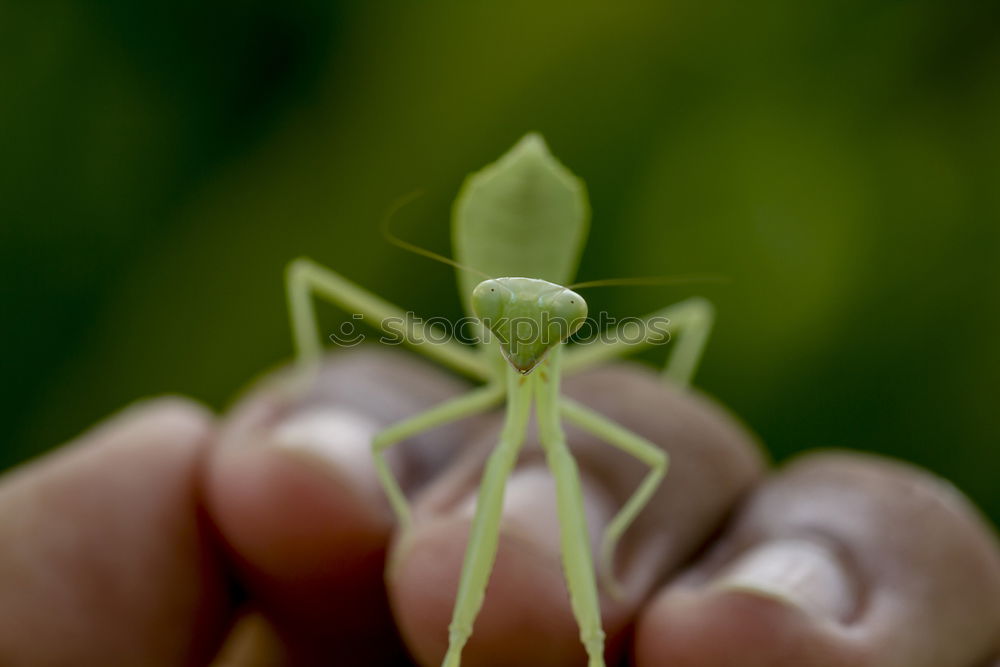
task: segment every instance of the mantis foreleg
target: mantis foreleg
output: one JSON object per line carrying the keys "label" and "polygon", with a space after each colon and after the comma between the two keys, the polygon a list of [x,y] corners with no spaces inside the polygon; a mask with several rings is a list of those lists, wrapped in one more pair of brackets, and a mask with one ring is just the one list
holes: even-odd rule
{"label": "mantis foreleg", "polygon": [[567,446],[559,415],[559,358],[562,346],[557,346],[550,354],[537,381],[537,414],[540,441],[556,484],[557,504],[563,565],[572,608],[580,630],[580,636],[588,655],[589,667],[604,667],[604,633],[602,629],[600,608],[591,555],[591,548],[584,510],[583,497],[577,465]]}
{"label": "mantis foreleg", "polygon": [[480,485],[476,506],[449,631],[449,647],[442,667],[459,667],[462,649],[472,632],[472,627],[484,600],[486,586],[495,561],[498,543],[506,481],[514,465],[523,442],[530,409],[533,383],[530,379],[522,385],[523,376],[508,367],[508,400],[505,421],[499,443],[488,459]]}

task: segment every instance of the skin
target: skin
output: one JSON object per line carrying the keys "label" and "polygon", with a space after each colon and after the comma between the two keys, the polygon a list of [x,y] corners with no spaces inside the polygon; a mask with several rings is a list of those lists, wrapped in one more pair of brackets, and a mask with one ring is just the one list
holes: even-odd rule
{"label": "skin", "polygon": [[[0,478],[0,665],[163,665],[405,665],[404,644],[421,665],[440,659],[471,518],[471,494],[500,424],[496,413],[431,431],[390,452],[389,460],[414,502],[414,527],[405,541],[395,540],[393,513],[377,485],[364,434],[464,391],[464,384],[400,352],[357,350],[334,355],[307,387],[280,373],[261,382],[224,416],[214,416],[186,399],[162,399],[133,405],[75,441]],[[1000,546],[993,530],[953,486],[907,464],[853,453],[811,452],[775,470],[766,468],[754,439],[731,417],[705,397],[673,393],[643,369],[621,365],[581,373],[565,380],[565,392],[652,440],[671,443],[672,472],[622,542],[619,572],[626,599],[601,601],[610,654],[631,654],[638,666],[776,666],[995,667],[1000,665]],[[552,486],[536,443],[530,440],[511,480],[504,511],[500,549],[483,610],[463,657],[465,664],[580,665],[584,659],[562,579]],[[580,469],[589,520],[597,535],[642,474],[642,465],[570,427],[566,434]],[[386,580],[381,572],[388,553],[393,562]]]}

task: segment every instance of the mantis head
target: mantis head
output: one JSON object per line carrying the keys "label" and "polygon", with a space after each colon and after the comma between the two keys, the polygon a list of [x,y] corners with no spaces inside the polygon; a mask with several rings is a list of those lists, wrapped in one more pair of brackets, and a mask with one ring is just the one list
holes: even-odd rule
{"label": "mantis head", "polygon": [[587,316],[587,304],[580,295],[565,287],[539,279],[511,277],[485,280],[477,285],[472,294],[472,306],[476,315],[497,339],[505,359],[522,374],[528,374],[555,345],[563,343],[582,326]]}

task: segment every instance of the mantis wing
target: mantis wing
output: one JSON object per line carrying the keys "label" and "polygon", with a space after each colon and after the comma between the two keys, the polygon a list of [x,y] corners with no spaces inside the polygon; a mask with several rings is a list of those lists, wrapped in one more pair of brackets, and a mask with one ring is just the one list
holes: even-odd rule
{"label": "mantis wing", "polygon": [[[538,278],[558,284],[568,284],[575,275],[589,225],[590,210],[584,183],[554,158],[540,135],[530,132],[498,161],[467,177],[453,207],[452,231],[455,260],[492,277],[523,277]],[[472,316],[470,300],[473,289],[482,277],[459,270],[458,283],[466,312]]]}

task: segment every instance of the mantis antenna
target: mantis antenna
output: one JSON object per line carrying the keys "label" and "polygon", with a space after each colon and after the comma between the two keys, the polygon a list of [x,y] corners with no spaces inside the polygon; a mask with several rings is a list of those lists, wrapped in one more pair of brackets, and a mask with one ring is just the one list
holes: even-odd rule
{"label": "mantis antenna", "polygon": [[399,198],[386,212],[380,224],[380,231],[386,241],[404,250],[479,276],[485,279],[489,279],[493,277],[480,271],[462,264],[446,256],[416,245],[401,238],[392,232],[390,225],[392,218],[403,208],[425,194],[421,188]]}
{"label": "mantis antenna", "polygon": [[[387,242],[404,250],[476,275],[486,279],[496,278],[474,268],[462,264],[444,255],[419,246],[400,237],[391,230],[390,224],[392,219],[404,208],[425,194],[424,190],[418,188],[396,200],[387,210],[380,224],[380,232]],[[564,287],[571,290],[607,286],[663,286],[702,283],[721,283],[728,282],[727,277],[716,274],[689,274],[685,275],[614,278],[573,283]]]}
{"label": "mantis antenna", "polygon": [[687,274],[689,275],[667,276],[635,277],[604,279],[574,283],[566,286],[567,289],[580,289],[609,286],[662,286],[681,285],[701,283],[727,283],[729,278],[716,274]]}

